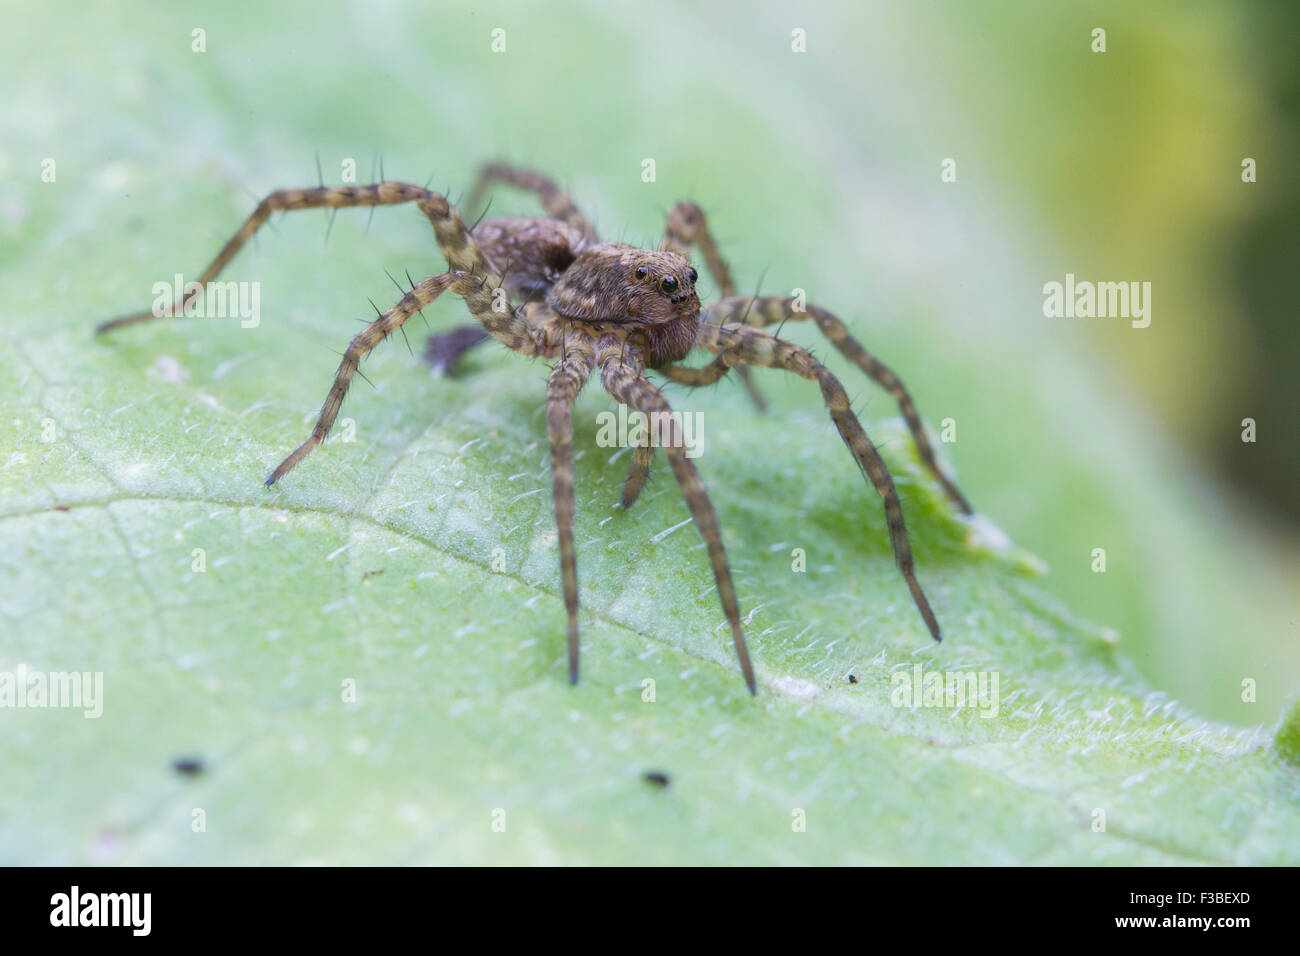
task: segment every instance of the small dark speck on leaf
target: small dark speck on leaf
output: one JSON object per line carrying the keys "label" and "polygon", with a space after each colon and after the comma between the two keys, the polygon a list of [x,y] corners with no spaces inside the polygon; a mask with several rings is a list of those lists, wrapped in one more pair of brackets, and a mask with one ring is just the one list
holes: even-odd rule
{"label": "small dark speck on leaf", "polygon": [[70,506],[54,506],[53,510],[62,512],[66,512],[70,510]]}
{"label": "small dark speck on leaf", "polygon": [[854,674],[849,674],[847,679],[850,684],[857,684],[858,680]]}
{"label": "small dark speck on leaf", "polygon": [[205,767],[201,759],[196,757],[183,757],[175,759],[172,763],[172,767],[175,772],[184,776],[188,776],[192,777],[200,774],[204,771]]}
{"label": "small dark speck on leaf", "polygon": [[363,580],[367,579],[374,576],[382,575],[386,569],[380,568],[382,569],[368,571],[364,573]]}
{"label": "small dark speck on leaf", "polygon": [[647,782],[661,789],[668,787],[671,781],[669,775],[660,771],[648,771],[643,774],[643,779]]}

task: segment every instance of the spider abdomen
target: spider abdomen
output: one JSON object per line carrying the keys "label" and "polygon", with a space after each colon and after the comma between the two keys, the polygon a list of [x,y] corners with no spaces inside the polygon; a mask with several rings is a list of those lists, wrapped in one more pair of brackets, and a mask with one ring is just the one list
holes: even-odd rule
{"label": "spider abdomen", "polygon": [[503,217],[483,220],[472,230],[471,234],[491,266],[503,279],[503,283],[512,298],[524,303],[543,300],[554,284],[589,244],[582,231],[555,219]]}

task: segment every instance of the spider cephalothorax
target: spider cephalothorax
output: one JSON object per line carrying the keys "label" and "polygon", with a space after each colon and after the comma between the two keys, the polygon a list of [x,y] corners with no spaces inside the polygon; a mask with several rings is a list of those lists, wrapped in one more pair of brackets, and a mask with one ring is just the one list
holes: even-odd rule
{"label": "spider cephalothorax", "polygon": [[696,272],[685,257],[672,251],[652,251],[621,244],[600,244],[584,251],[558,280],[547,297],[547,305],[558,318],[580,323],[596,334],[609,330],[626,336],[629,343],[641,349],[647,366],[653,369],[683,359],[694,346],[700,315],[700,300],[695,290]]}
{"label": "spider cephalothorax", "polygon": [[[432,224],[450,271],[421,280],[351,341],[310,437],[271,472],[266,485],[273,485],[324,439],[332,426],[361,359],[439,295],[450,290],[461,296],[478,324],[433,337],[428,351],[432,362],[450,370],[462,353],[490,337],[525,355],[554,359],[547,385],[547,414],[562,583],[568,622],[568,663],[571,682],[577,682],[579,657],[572,407],[579,392],[596,368],[606,392],[633,410],[665,420],[669,433],[661,444],[705,545],[741,668],[751,694],[757,690],[717,518],[664,394],[646,378],[647,368],[689,388],[713,384],[735,367],[761,408],[761,398],[744,372],[747,365],[784,369],[817,383],[831,418],[863,474],[882,497],[896,563],[931,634],[938,641],[940,627],[915,575],[913,557],[892,477],[852,410],[843,386],[809,351],[762,331],[762,326],[812,319],[839,351],[897,399],[923,461],[962,512],[972,509],[937,463],[922,422],[902,382],[862,346],[830,311],[786,297],[739,297],[699,208],[688,201],[674,207],[658,250],[599,242],[591,225],[552,181],[534,172],[493,163],[484,169],[468,205],[476,207],[485,187],[498,179],[537,193],[550,217],[486,219],[470,229],[443,195],[405,183],[281,190],[266,197],[179,303],[162,315],[179,315],[275,211],[416,203]],[[656,450],[648,440],[635,448],[620,504],[630,508],[644,487]],[[723,296],[703,308],[696,290],[697,274],[685,255],[697,245]],[[102,324],[100,332],[161,317],[146,311]],[[696,347],[716,356],[701,369],[678,365]]]}

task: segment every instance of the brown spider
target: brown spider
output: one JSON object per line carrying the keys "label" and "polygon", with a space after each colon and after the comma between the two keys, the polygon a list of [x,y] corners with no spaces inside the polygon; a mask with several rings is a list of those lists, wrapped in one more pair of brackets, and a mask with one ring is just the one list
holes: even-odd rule
{"label": "brown spider", "polygon": [[[856,417],[841,383],[806,350],[761,330],[762,326],[812,318],[836,347],[897,400],[926,466],[964,513],[972,512],[964,497],[939,468],[915,406],[900,380],[847,333],[845,325],[827,310],[784,297],[737,297],[728,267],[719,254],[698,205],[679,202],[670,213],[664,237],[656,251],[599,241],[591,224],[552,181],[534,172],[491,163],[483,168],[468,205],[475,208],[487,185],[499,180],[537,194],[550,218],[487,218],[469,229],[444,195],[406,183],[279,190],[264,198],[179,304],[161,314],[176,315],[215,278],[274,211],[416,203],[429,219],[451,270],[422,280],[350,341],[311,436],[274,469],[265,484],[275,484],[328,435],[360,360],[427,304],[449,289],[462,297],[479,326],[438,336],[430,343],[430,357],[449,368],[460,354],[490,336],[523,355],[555,359],[547,387],[547,423],[552,455],[553,493],[568,630],[568,662],[571,683],[579,673],[578,592],[574,538],[575,496],[571,410],[578,393],[597,366],[605,389],[616,400],[648,416],[672,411],[663,393],[645,377],[647,368],[688,387],[717,383],[734,366],[751,365],[784,369],[818,383],[832,419],[862,472],[882,497],[896,562],[935,641],[941,628],[917,580],[901,506],[889,471]],[[694,463],[686,453],[676,418],[664,413],[669,433],[663,446],[694,521],[704,541],[743,675],[752,695],[757,688],[717,518]],[[648,441],[636,447],[620,503],[632,506],[647,480],[655,450]],[[695,289],[697,274],[685,255],[697,244],[723,298],[703,308]],[[161,316],[148,311],[108,321],[97,328],[100,333]],[[678,365],[697,346],[716,356],[701,369]]]}

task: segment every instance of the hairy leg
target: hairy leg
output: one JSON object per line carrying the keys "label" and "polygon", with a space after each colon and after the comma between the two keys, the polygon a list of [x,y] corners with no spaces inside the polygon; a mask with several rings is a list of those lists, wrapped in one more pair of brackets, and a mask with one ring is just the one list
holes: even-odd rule
{"label": "hairy leg", "polygon": [[[463,296],[471,312],[487,332],[515,350],[536,355],[538,350],[527,323],[509,305],[508,296],[502,309],[500,301],[504,288],[498,294],[499,277],[492,276],[486,260],[457,212],[443,196],[418,186],[397,182],[386,182],[367,186],[349,186],[280,190],[268,194],[200,276],[195,289],[166,314],[175,316],[215,278],[274,212],[316,208],[336,208],[401,204],[415,201],[432,223],[438,243],[452,271],[471,281],[458,281],[456,291]],[[151,311],[122,317],[102,324],[95,330],[100,333],[157,318]]]}
{"label": "hairy leg", "polygon": [[578,588],[576,566],[576,554],[573,530],[575,515],[575,485],[572,443],[572,405],[593,369],[594,359],[590,344],[584,340],[571,342],[564,355],[553,367],[548,381],[547,396],[547,427],[551,447],[554,508],[558,534],[563,592],[568,621],[567,634],[568,660],[570,682],[576,684],[579,676]]}
{"label": "hairy leg", "polygon": [[689,258],[691,249],[697,246],[722,296],[726,297],[735,296],[735,284],[728,266],[718,250],[707,224],[707,218],[699,206],[692,202],[683,201],[675,204],[669,214],[664,234],[659,245],[660,250],[675,252]]}
{"label": "hairy leg", "polygon": [[[720,599],[732,631],[733,642],[747,686],[752,694],[756,694],[756,683],[741,624],[738,604],[717,518],[699,474],[690,458],[686,457],[679,426],[671,417],[671,434],[665,450],[697,529],[706,544]],[[621,344],[615,342],[599,348],[599,361],[604,388],[614,399],[648,415],[671,414],[671,407],[660,390],[650,383],[639,368],[629,364],[622,356]]]}
{"label": "hairy leg", "polygon": [[455,273],[446,273],[420,281],[396,304],[354,337],[345,352],[311,435],[277,467],[265,481],[268,486],[273,485],[325,439],[334,422],[361,359],[387,338],[420,309],[456,283]]}
{"label": "hairy leg", "polygon": [[746,315],[745,324],[760,328],[788,321],[813,320],[833,345],[895,399],[914,439],[923,462],[939,482],[949,497],[963,513],[972,514],[973,510],[965,497],[950,478],[940,468],[927,433],[910,395],[897,375],[875,357],[850,335],[844,323],[832,313],[815,305],[808,305],[803,309],[796,308],[796,300],[786,297],[762,297],[755,299],[734,297],[709,304],[704,311],[704,320],[713,324],[738,323]]}
{"label": "hairy leg", "polygon": [[849,399],[840,382],[806,350],[754,327],[732,323],[724,326],[701,325],[697,344],[718,354],[717,364],[727,366],[743,363],[787,370],[819,384],[825,403],[833,421],[864,475],[882,498],[896,563],[908,586],[916,605],[934,639],[942,639],[939,624],[915,575],[914,561],[899,499],[891,476],[884,462],[850,407]]}
{"label": "hairy leg", "polygon": [[[664,235],[658,247],[662,250],[676,252],[688,258],[693,246],[698,246],[707,267],[719,289],[720,297],[731,297],[735,296],[735,284],[728,265],[722,257],[708,227],[707,218],[699,206],[692,202],[683,201],[677,203],[670,212]],[[749,370],[743,366],[736,369],[743,386],[760,413],[768,407],[766,401],[749,374]]]}
{"label": "hairy leg", "polygon": [[587,239],[594,243],[598,241],[593,227],[577,208],[569,195],[558,187],[551,179],[538,172],[511,166],[505,163],[493,162],[484,165],[480,170],[478,179],[464,205],[465,209],[475,212],[480,210],[486,191],[493,182],[504,182],[537,195],[548,216],[560,220],[581,231]]}
{"label": "hairy leg", "polygon": [[692,387],[702,387],[714,384],[721,380],[733,366],[720,357],[700,368],[677,365],[662,366],[655,371],[676,383]]}

